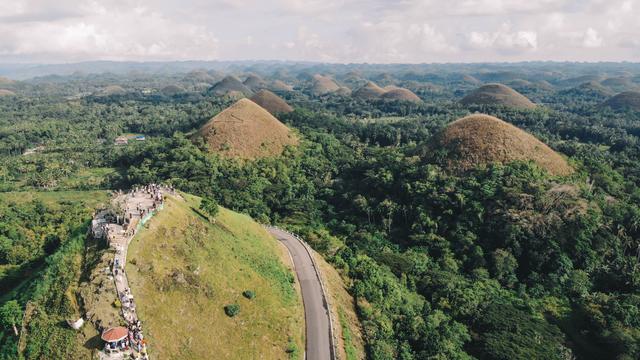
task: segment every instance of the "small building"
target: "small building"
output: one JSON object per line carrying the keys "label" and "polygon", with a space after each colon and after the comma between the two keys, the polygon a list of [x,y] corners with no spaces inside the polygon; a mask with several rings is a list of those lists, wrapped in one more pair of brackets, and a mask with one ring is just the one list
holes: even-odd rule
{"label": "small building", "polygon": [[127,346],[125,340],[127,340],[129,333],[128,328],[121,326],[118,327],[110,328],[103,331],[101,337],[104,342],[105,340],[105,347],[104,349],[107,354],[113,353],[117,353],[124,350]]}
{"label": "small building", "polygon": [[128,138],[125,136],[120,136],[115,139],[115,145],[127,145],[128,143]]}
{"label": "small building", "polygon": [[145,141],[146,139],[145,135],[136,135],[135,138],[136,141]]}

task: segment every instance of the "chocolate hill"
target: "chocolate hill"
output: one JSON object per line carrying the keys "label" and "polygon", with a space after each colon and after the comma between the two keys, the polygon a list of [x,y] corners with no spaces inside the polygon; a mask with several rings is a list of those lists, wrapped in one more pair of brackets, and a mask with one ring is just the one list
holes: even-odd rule
{"label": "chocolate hill", "polygon": [[220,96],[225,95],[231,92],[236,91],[245,95],[246,96],[252,96],[252,91],[246,86],[237,78],[234,76],[229,75],[209,89],[209,93]]}
{"label": "chocolate hill", "polygon": [[203,138],[211,151],[219,153],[223,156],[244,159],[253,159],[280,155],[284,149],[286,145],[296,145],[299,139],[283,124],[266,110],[249,99],[241,99],[233,105],[220,113],[207,122],[196,135]]}
{"label": "chocolate hill", "polygon": [[536,105],[523,95],[509,87],[502,84],[494,84],[484,85],[473,91],[464,97],[460,102],[464,105],[469,105],[473,104],[478,105],[499,105],[516,108],[529,109],[535,108]]}
{"label": "chocolate hill", "polygon": [[374,99],[380,98],[386,91],[380,87],[373,82],[369,81],[365,85],[361,87],[353,93],[353,97],[369,100]]}
{"label": "chocolate hill", "polygon": [[489,115],[475,114],[457,120],[448,125],[442,132],[435,136],[429,150],[446,149],[448,154],[447,167],[454,172],[465,171],[483,165],[494,163],[507,163],[515,161],[532,161],[553,175],[570,175],[573,171],[564,158],[530,134],[508,123]]}
{"label": "chocolate hill", "polygon": [[98,94],[102,96],[122,95],[126,94],[126,90],[122,87],[118,85],[109,85],[101,90]]}
{"label": "chocolate hill", "polygon": [[270,83],[269,88],[274,91],[284,92],[293,91],[293,86],[289,85],[284,82],[280,80],[274,80],[274,81]]}
{"label": "chocolate hill", "polygon": [[604,102],[603,106],[607,106],[615,110],[629,110],[640,111],[640,92],[634,91],[627,91],[618,94],[612,97],[605,102]]}
{"label": "chocolate hill", "polygon": [[0,76],[0,84],[5,85],[10,84],[14,84],[15,82],[15,81],[5,77]]}
{"label": "chocolate hill", "polygon": [[198,70],[194,70],[187,73],[183,79],[183,81],[193,83],[205,83],[212,84],[216,82],[215,78],[204,69],[200,69]]}
{"label": "chocolate hill", "polygon": [[14,95],[16,95],[13,91],[5,89],[0,89],[0,97],[16,96]]}
{"label": "chocolate hill", "polygon": [[268,86],[267,85],[265,81],[260,77],[254,74],[249,74],[243,83],[246,87],[253,91],[256,91],[264,88]]}
{"label": "chocolate hill", "polygon": [[168,85],[161,89],[160,91],[163,95],[168,96],[174,96],[178,94],[184,93],[186,90],[182,87],[178,85],[175,85],[171,84],[173,85]]}
{"label": "chocolate hill", "polygon": [[334,80],[329,77],[321,75],[314,75],[312,80],[311,93],[316,96],[331,93],[337,91],[340,87]]}
{"label": "chocolate hill", "polygon": [[249,99],[262,107],[268,111],[272,114],[285,113],[293,112],[293,108],[277,95],[272,92],[268,90],[261,90]]}
{"label": "chocolate hill", "polygon": [[606,96],[612,96],[612,91],[604,86],[600,83],[595,81],[591,81],[579,85],[576,87],[571,89],[576,93],[581,94],[589,95]]}
{"label": "chocolate hill", "polygon": [[401,101],[420,102],[422,101],[416,94],[409,90],[404,88],[392,88],[385,92],[381,97],[383,99],[393,101]]}
{"label": "chocolate hill", "polygon": [[616,92],[631,91],[638,89],[638,87],[632,82],[630,78],[626,77],[611,77],[613,78],[608,78],[602,81],[601,84],[611,89]]}

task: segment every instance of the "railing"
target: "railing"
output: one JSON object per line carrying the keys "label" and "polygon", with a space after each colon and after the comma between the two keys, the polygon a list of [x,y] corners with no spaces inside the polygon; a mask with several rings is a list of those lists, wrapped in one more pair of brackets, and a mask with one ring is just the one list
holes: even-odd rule
{"label": "railing", "polygon": [[319,270],[319,267],[313,255],[313,251],[307,243],[298,235],[287,230],[279,228],[280,227],[269,225],[262,225],[266,228],[272,228],[286,233],[290,235],[300,242],[303,246],[311,259],[313,268],[320,283],[323,297],[323,302],[327,310],[330,326],[330,340],[331,344],[330,355],[332,360],[338,360],[338,353],[336,348],[337,340],[335,337],[336,332],[331,309],[331,305],[323,279]]}

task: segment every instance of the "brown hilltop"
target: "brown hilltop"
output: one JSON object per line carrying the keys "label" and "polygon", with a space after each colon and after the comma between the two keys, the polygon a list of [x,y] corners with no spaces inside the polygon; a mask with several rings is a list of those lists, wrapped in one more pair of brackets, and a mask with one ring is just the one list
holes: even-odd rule
{"label": "brown hilltop", "polygon": [[346,87],[342,86],[343,87],[339,87],[339,89],[332,93],[334,94],[342,96],[351,96],[352,92],[350,88]]}
{"label": "brown hilltop", "polygon": [[4,85],[13,84],[15,83],[15,81],[5,77],[0,76],[0,84]]}
{"label": "brown hilltop", "polygon": [[288,113],[293,111],[293,108],[277,95],[272,92],[268,90],[261,90],[249,99],[262,107],[268,111],[272,114],[283,113]]}
{"label": "brown hilltop", "polygon": [[535,108],[536,105],[523,95],[509,87],[502,84],[495,84],[484,85],[473,91],[464,97],[460,102],[464,105],[476,104],[477,105],[499,105],[516,108],[530,109]]}
{"label": "brown hilltop", "polygon": [[126,94],[126,90],[122,87],[118,85],[109,85],[102,89],[99,93],[99,95],[103,96],[122,95]]}
{"label": "brown hilltop", "polygon": [[640,92],[634,91],[628,91],[617,94],[604,102],[603,106],[607,106],[615,110],[629,110],[640,111]]}
{"label": "brown hilltop", "polygon": [[493,163],[507,163],[515,161],[532,161],[553,175],[568,175],[574,172],[563,157],[533,136],[518,128],[497,118],[488,115],[474,114],[457,120],[448,125],[442,132],[436,135],[430,149],[435,150],[442,148],[446,149],[448,153],[447,166],[454,171],[465,171],[481,165]]}
{"label": "brown hilltop", "polygon": [[0,89],[0,97],[16,96],[14,95],[16,95],[13,91],[5,89]]}
{"label": "brown hilltop", "polygon": [[197,69],[191,71],[184,76],[183,81],[187,82],[196,83],[205,83],[212,84],[215,82],[215,78],[211,75],[204,69]]}
{"label": "brown hilltop", "polygon": [[274,80],[274,81],[270,83],[269,88],[274,91],[284,92],[293,91],[293,86],[289,85],[284,82],[280,80]]}
{"label": "brown hilltop", "polygon": [[602,85],[607,87],[611,89],[615,92],[634,91],[638,89],[638,86],[635,85],[630,78],[626,77],[611,77],[613,78],[608,78],[600,82]]}
{"label": "brown hilltop", "polygon": [[373,99],[377,99],[381,97],[386,91],[380,87],[373,82],[369,81],[365,85],[361,87],[353,93],[353,97],[370,100]]}
{"label": "brown hilltop", "polygon": [[220,153],[222,156],[245,159],[253,159],[280,155],[286,145],[296,145],[298,141],[295,135],[283,124],[266,110],[249,99],[242,99],[237,102],[208,121],[199,131],[197,136],[203,137],[211,151]]}
{"label": "brown hilltop", "polygon": [[209,89],[209,92],[215,95],[225,95],[229,93],[234,91],[242,93],[246,96],[252,96],[252,91],[246,86],[237,78],[234,76],[229,75]]}
{"label": "brown hilltop", "polygon": [[587,94],[593,94],[601,96],[612,96],[612,91],[604,86],[600,83],[595,81],[591,81],[579,85],[571,89],[572,90],[578,93]]}
{"label": "brown hilltop", "polygon": [[178,85],[173,84],[163,87],[160,91],[163,95],[170,96],[174,96],[178,94],[186,92],[186,90],[182,87]]}
{"label": "brown hilltop", "polygon": [[395,87],[388,90],[380,97],[383,99],[393,101],[408,101],[417,103],[422,101],[417,95],[408,89]]}
{"label": "brown hilltop", "polygon": [[340,89],[340,87],[334,80],[329,77],[317,74],[313,76],[311,91],[312,94],[317,95],[322,95],[334,92]]}
{"label": "brown hilltop", "polygon": [[266,83],[262,78],[257,75],[253,74],[249,74],[243,83],[246,87],[253,91],[256,91],[262,89],[266,87]]}
{"label": "brown hilltop", "polygon": [[461,80],[466,83],[470,84],[475,85],[481,84],[481,81],[471,75],[467,74],[463,74],[461,77]]}

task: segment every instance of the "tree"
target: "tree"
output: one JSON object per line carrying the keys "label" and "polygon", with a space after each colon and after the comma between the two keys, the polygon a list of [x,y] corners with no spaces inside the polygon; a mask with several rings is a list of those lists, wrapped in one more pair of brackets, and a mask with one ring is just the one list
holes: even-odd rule
{"label": "tree", "polygon": [[21,321],[22,315],[22,310],[20,306],[16,300],[12,300],[5,303],[0,309],[0,323],[4,327],[12,327],[15,335],[18,336],[19,334],[17,329],[16,324]]}
{"label": "tree", "polygon": [[206,198],[202,198],[200,205],[200,210],[204,211],[209,217],[209,219],[215,219],[215,218],[219,212],[219,208],[218,204],[215,200],[211,198],[205,197]]}

